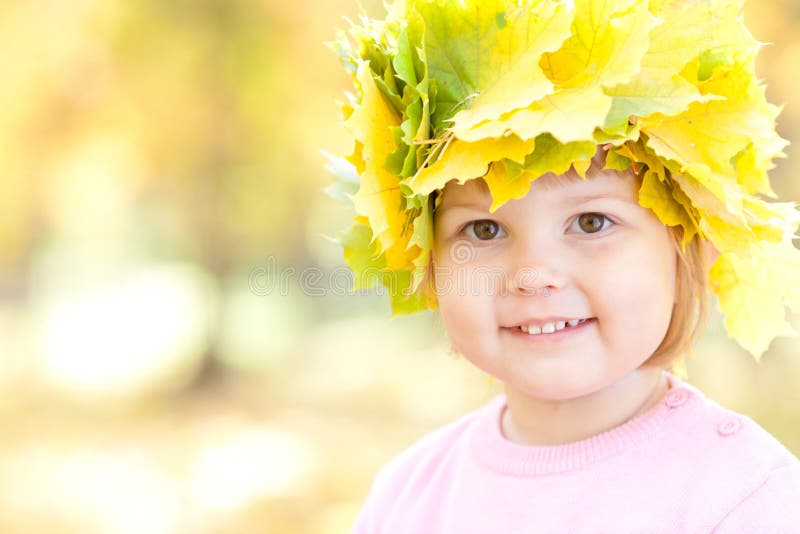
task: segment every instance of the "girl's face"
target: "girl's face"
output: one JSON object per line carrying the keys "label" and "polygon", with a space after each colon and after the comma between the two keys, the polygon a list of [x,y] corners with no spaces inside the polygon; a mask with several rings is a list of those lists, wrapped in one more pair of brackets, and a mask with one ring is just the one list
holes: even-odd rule
{"label": "girl's face", "polygon": [[[530,192],[522,199],[510,201],[490,214],[491,197],[483,180],[472,180],[462,185],[451,182],[446,187],[435,215],[434,277],[441,313],[453,347],[478,367],[523,394],[544,399],[565,399],[590,394],[623,379],[651,356],[667,333],[676,294],[677,255],[667,227],[649,210],[637,204],[638,185],[634,177],[601,170],[585,181],[576,175],[547,175],[532,181]],[[567,320],[589,319],[582,324],[552,333],[530,334],[545,323]]]}

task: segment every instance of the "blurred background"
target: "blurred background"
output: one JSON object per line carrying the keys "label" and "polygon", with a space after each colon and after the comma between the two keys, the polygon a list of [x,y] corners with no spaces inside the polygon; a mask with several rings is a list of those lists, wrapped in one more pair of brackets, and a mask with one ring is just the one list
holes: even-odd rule
{"label": "blurred background", "polygon": [[[356,0],[26,0],[0,3],[0,324],[0,533],[332,533],[348,532],[378,467],[420,436],[486,402],[502,388],[450,352],[439,320],[433,314],[390,318],[388,299],[379,294],[347,295],[349,282],[338,247],[327,239],[348,223],[351,214],[321,191],[329,183],[321,150],[342,154],[351,148],[341,131],[336,102],[352,84],[324,43],[358,13]],[[750,416],[800,456],[800,341],[778,338],[759,365],[726,337],[717,314],[688,364],[689,381],[720,403]],[[781,199],[800,201],[800,3],[796,0],[750,0],[744,17],[763,47],[758,74],[768,81],[769,100],[785,105],[778,130],[793,143],[771,176]],[[380,2],[362,0],[364,10],[380,14]]]}

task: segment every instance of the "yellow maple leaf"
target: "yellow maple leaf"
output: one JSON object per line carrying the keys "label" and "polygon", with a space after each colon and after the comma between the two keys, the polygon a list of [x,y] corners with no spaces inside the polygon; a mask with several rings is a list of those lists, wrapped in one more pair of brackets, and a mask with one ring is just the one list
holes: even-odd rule
{"label": "yellow maple leaf", "polygon": [[710,274],[712,288],[717,296],[720,310],[725,316],[724,321],[728,333],[759,362],[772,339],[778,336],[793,336],[798,334],[786,320],[785,304],[792,306],[794,311],[800,311],[796,291],[800,284],[800,251],[793,246],[790,239],[779,243],[760,243],[752,245],[752,255],[743,256],[732,253],[722,253],[712,267]]}
{"label": "yellow maple leaf", "polygon": [[[725,99],[691,103],[687,110],[675,116],[667,117],[657,114],[641,119],[641,127],[648,135],[647,145],[661,157],[685,165],[691,161],[705,165],[712,173],[735,177],[737,174],[732,162],[735,156],[743,150],[755,139],[760,139],[759,146],[767,150],[778,146],[777,134],[764,138],[766,132],[774,132],[774,120],[779,110],[765,101],[762,88],[758,86],[746,62],[716,68],[714,77],[700,84],[701,93],[721,96]],[[761,153],[757,161],[765,162],[776,154]]]}
{"label": "yellow maple leaf", "polygon": [[504,27],[498,31],[496,41],[488,52],[488,57],[484,64],[484,70],[493,74],[493,79],[487,79],[469,108],[458,112],[453,118],[452,131],[457,135],[485,121],[496,119],[508,111],[525,107],[552,92],[553,85],[539,65],[542,52],[556,50],[571,35],[570,27],[574,13],[565,2],[546,0],[532,6],[525,4],[508,10],[504,15]]}
{"label": "yellow maple leaf", "polygon": [[750,226],[759,238],[774,242],[786,239],[796,234],[800,225],[800,213],[795,202],[767,202],[756,197],[744,197],[744,213]]}
{"label": "yellow maple leaf", "polygon": [[592,141],[595,128],[602,123],[610,108],[613,99],[603,93],[602,87],[598,85],[563,90],[548,96],[526,108],[506,113],[497,120],[483,123],[469,130],[458,132],[459,138],[469,141],[475,141],[486,138],[499,137],[508,133],[513,133],[523,139],[530,139],[544,133],[549,133],[563,143],[579,141]]}
{"label": "yellow maple leaf", "polygon": [[628,81],[639,69],[642,58],[650,45],[649,32],[659,21],[650,14],[647,0],[608,0],[601,2],[590,0],[575,0],[575,15],[572,29],[573,35],[557,52],[543,54],[542,67],[550,79],[560,87],[569,88],[598,84],[611,86]]}
{"label": "yellow maple leaf", "polygon": [[489,170],[483,178],[486,182],[489,188],[492,199],[492,203],[490,207],[490,212],[494,212],[505,203],[509,200],[522,198],[526,196],[530,189],[533,176],[529,173],[525,172],[512,179],[508,178],[505,166],[496,162],[491,165]]}
{"label": "yellow maple leaf", "polygon": [[661,21],[649,31],[650,46],[641,60],[641,69],[630,81],[607,89],[607,94],[614,96],[614,103],[604,126],[605,131],[617,132],[626,127],[629,116],[646,117],[658,112],[667,117],[680,113],[692,102],[722,98],[711,94],[703,95],[694,83],[680,75],[685,66],[703,53],[716,47],[723,47],[727,54],[733,54],[738,49],[742,55],[755,47],[756,42],[744,27],[739,16],[742,0],[721,0],[712,4],[707,2],[677,2],[673,0],[650,0],[650,10]]}
{"label": "yellow maple leaf", "polygon": [[692,239],[694,235],[699,233],[700,214],[689,198],[674,181],[670,179],[669,181],[672,194],[676,202],[682,206],[691,224],[688,228],[684,226],[684,237],[682,241],[682,248],[685,248],[685,243]]}
{"label": "yellow maple leaf", "polygon": [[627,142],[615,149],[616,153],[632,161],[646,165],[648,169],[656,173],[663,182],[666,178],[666,171],[663,162],[656,156],[645,148],[643,142]]}
{"label": "yellow maple leaf", "polygon": [[784,155],[782,151],[786,143],[782,138],[772,138],[768,139],[756,139],[733,159],[737,174],[737,180],[749,194],[760,193],[774,199],[778,197],[772,189],[769,180],[767,171],[774,168],[771,155]]}
{"label": "yellow maple leaf", "polygon": [[749,231],[724,219],[713,214],[703,213],[699,221],[699,229],[714,246],[720,252],[729,252],[744,255],[748,254],[755,239]]}
{"label": "yellow maple leaf", "polygon": [[527,154],[533,151],[535,144],[535,139],[524,141],[514,135],[495,139],[486,139],[473,143],[466,142],[455,139],[444,151],[440,158],[433,164],[420,170],[408,183],[415,195],[426,195],[437,189],[443,188],[448,181],[454,179],[461,183],[483,176],[487,172],[490,162],[508,159],[521,163]]}
{"label": "yellow maple leaf", "polygon": [[660,179],[658,173],[652,170],[648,170],[644,173],[641,186],[638,192],[638,201],[640,205],[653,211],[662,223],[668,226],[682,225],[684,229],[684,234],[681,245],[685,251],[685,246],[691,239],[692,235],[693,223],[682,206],[676,201],[672,193],[672,188]]}
{"label": "yellow maple leaf", "polygon": [[694,205],[705,213],[711,213],[719,215],[731,224],[746,227],[746,220],[742,213],[743,203],[743,196],[735,181],[731,181],[711,172],[705,164],[693,164],[687,166],[680,172],[672,172],[671,177],[681,188],[691,200]]}
{"label": "yellow maple leaf", "polygon": [[490,190],[492,201],[489,212],[494,212],[509,200],[523,198],[530,190],[531,182],[547,174],[553,174],[560,175],[566,173],[572,167],[581,178],[586,178],[586,173],[597,148],[592,142],[580,142],[561,144],[548,134],[544,134],[536,138],[536,145],[534,151],[526,157],[525,164],[516,169],[516,175],[508,175],[509,160],[493,163],[484,178]]}
{"label": "yellow maple leaf", "polygon": [[373,233],[373,240],[378,240],[380,253],[389,249],[399,241],[407,240],[408,236],[403,235],[404,219],[405,215],[402,209],[403,200],[398,177],[386,170],[384,165],[387,157],[397,149],[391,128],[400,124],[400,119],[392,108],[388,105],[375,85],[368,63],[365,61],[358,64],[357,79],[361,87],[362,97],[360,104],[351,113],[345,124],[356,140],[355,153],[350,159],[360,170],[360,187],[352,199],[356,213],[367,218]]}
{"label": "yellow maple leaf", "polygon": [[547,173],[552,173],[558,175],[566,173],[572,166],[582,178],[586,178],[586,173],[597,150],[597,146],[592,141],[561,143],[548,133],[537,136],[535,149],[525,160],[524,169],[535,178]]}
{"label": "yellow maple leaf", "polygon": [[433,246],[433,209],[431,196],[427,195],[424,200],[419,214],[413,222],[413,234],[409,242],[409,247],[415,247],[419,248],[420,252],[413,260],[414,269],[413,276],[413,287],[416,292],[423,279],[425,271],[430,259],[430,252]]}
{"label": "yellow maple leaf", "polygon": [[556,87],[555,91],[524,108],[508,110],[498,118],[480,123],[470,123],[468,128],[462,126],[452,131],[461,139],[471,141],[513,133],[524,139],[533,138],[543,133],[549,133],[563,143],[578,141],[592,141],[595,128],[603,124],[612,104],[612,98],[604,93],[604,87],[618,84],[628,80],[639,70],[639,62],[649,46],[648,31],[659,21],[649,13],[646,0],[611,0],[604,2],[592,2],[588,0],[577,0],[571,35],[559,50],[542,54],[539,66]]}

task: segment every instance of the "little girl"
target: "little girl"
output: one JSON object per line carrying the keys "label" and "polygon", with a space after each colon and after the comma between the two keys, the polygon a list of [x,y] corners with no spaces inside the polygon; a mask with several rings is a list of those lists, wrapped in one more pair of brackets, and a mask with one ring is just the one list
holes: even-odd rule
{"label": "little girl", "polygon": [[792,243],[800,218],[793,204],[763,201],[755,193],[774,197],[765,174],[785,143],[774,133],[775,108],[767,104],[752,70],[757,44],[741,23],[739,2],[592,1],[410,0],[390,6],[386,21],[365,20],[334,46],[355,77],[360,94],[343,108],[356,146],[332,191],[352,200],[358,217],[340,239],[359,286],[380,283],[389,288],[395,313],[438,308],[455,351],[504,384],[504,391],[485,406],[421,438],[380,470],[354,525],[356,533],[725,533],[800,533],[800,461],[752,419],[722,407],[670,371],[687,356],[707,317],[710,292],[716,294],[729,334],[758,359],[775,336],[795,334],[785,319],[785,304],[800,312],[800,254]]}

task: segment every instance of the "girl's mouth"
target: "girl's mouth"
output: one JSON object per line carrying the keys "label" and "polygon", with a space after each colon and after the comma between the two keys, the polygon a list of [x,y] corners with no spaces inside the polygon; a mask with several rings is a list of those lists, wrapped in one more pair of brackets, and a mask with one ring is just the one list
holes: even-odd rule
{"label": "girl's mouth", "polygon": [[556,329],[550,328],[545,325],[544,331],[538,327],[531,327],[529,330],[527,325],[505,328],[508,331],[514,336],[535,342],[556,341],[567,339],[586,331],[592,327],[597,320],[593,317],[581,321],[573,326],[566,322],[563,328],[557,328],[561,325],[556,325]]}

